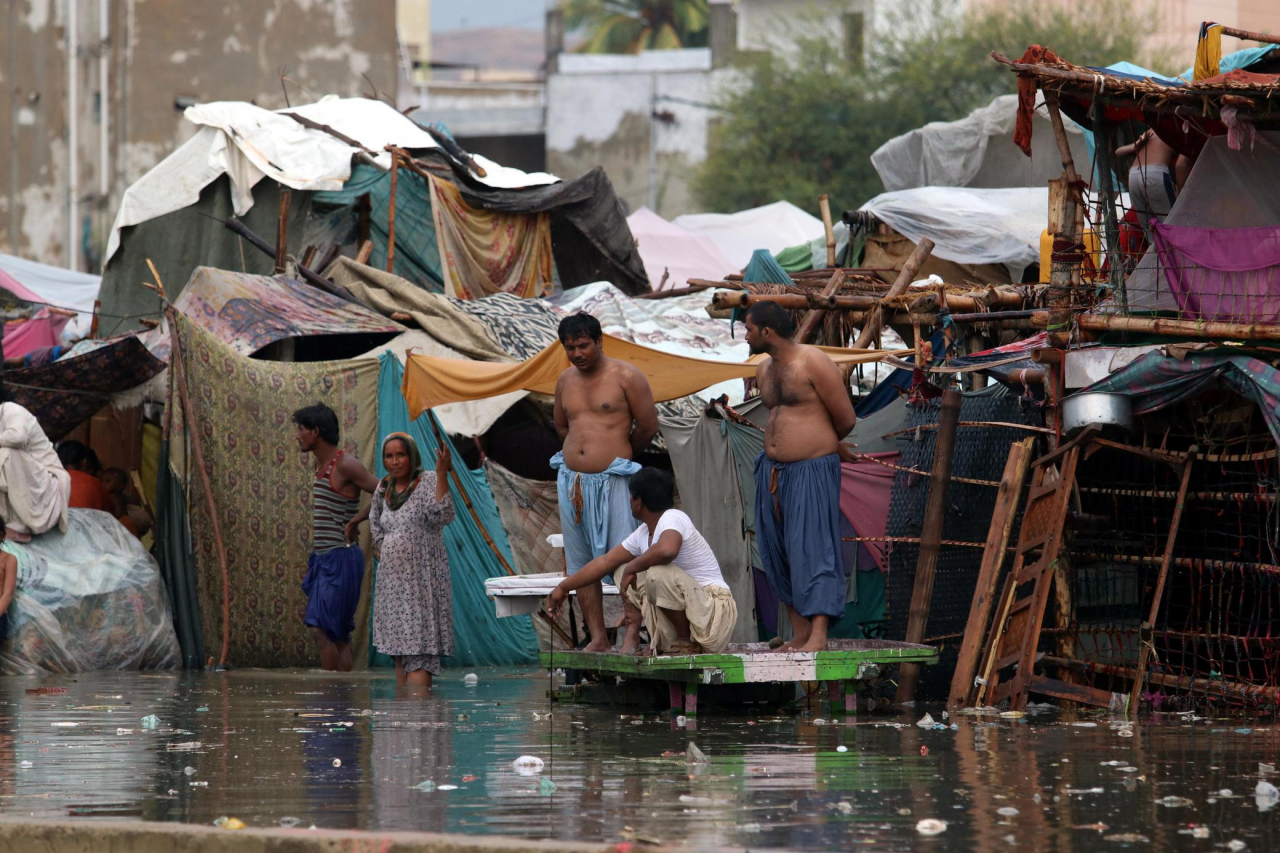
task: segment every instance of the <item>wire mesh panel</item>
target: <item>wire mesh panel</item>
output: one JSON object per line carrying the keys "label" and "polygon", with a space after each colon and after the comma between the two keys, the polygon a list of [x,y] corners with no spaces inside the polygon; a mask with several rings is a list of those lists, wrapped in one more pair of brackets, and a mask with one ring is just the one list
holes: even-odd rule
{"label": "wire mesh panel", "polygon": [[[955,662],[957,648],[964,631],[996,499],[997,489],[1012,443],[1027,437],[1029,432],[1008,426],[960,426],[957,431],[951,479],[947,494],[940,552],[937,560],[931,606],[923,642],[941,647],[940,664],[923,670],[917,696],[922,701],[945,699]],[[903,443],[899,466],[925,474],[899,470],[895,477],[887,527],[888,537],[920,538],[929,488],[937,429],[913,430]],[[917,542],[895,542],[892,548],[887,586],[887,639],[901,640],[905,637],[919,551]],[[963,423],[1017,423],[1039,426],[1042,422],[1042,409],[1024,397],[965,396],[959,420]],[[933,426],[938,422],[940,403],[934,401],[912,407],[910,427]]]}
{"label": "wire mesh panel", "polygon": [[1165,589],[1149,635],[1141,629],[1150,612],[1181,477],[1173,467],[1121,450],[1102,447],[1081,464],[1078,474],[1079,510],[1072,522],[1069,546],[1072,618],[1069,627],[1055,629],[1059,639],[1042,641],[1042,649],[1055,644],[1068,656],[1089,664],[1080,670],[1092,686],[1126,691],[1142,642],[1151,644],[1145,698],[1158,708],[1188,708],[1210,700],[1271,705],[1280,693],[1280,519],[1276,505],[1278,475],[1275,454],[1211,454],[1193,463],[1184,510],[1171,556]]}

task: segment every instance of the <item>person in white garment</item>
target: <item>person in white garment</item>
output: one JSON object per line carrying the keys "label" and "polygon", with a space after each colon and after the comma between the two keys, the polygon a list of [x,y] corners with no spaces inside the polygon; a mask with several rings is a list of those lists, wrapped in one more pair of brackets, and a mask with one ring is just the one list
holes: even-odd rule
{"label": "person in white garment", "polygon": [[13,540],[23,542],[56,527],[65,532],[71,481],[56,452],[34,415],[19,404],[9,401],[6,389],[0,388],[0,397],[6,401],[0,404],[0,517]]}
{"label": "person in white garment", "polygon": [[[621,543],[563,580],[547,598],[546,609],[554,619],[572,591],[613,574],[619,589],[642,613],[642,624],[649,629],[651,654],[689,654],[722,652],[727,646],[737,617],[736,606],[714,554],[687,514],[674,508],[674,480],[670,473],[647,466],[632,476],[629,486],[632,513],[642,524]],[[622,650],[627,654],[637,648],[640,624],[629,624]]]}

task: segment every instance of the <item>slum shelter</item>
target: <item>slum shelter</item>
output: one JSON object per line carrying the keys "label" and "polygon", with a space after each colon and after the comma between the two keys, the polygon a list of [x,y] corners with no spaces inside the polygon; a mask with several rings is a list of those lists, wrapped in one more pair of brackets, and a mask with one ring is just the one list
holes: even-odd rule
{"label": "slum shelter", "polygon": [[[1051,318],[1048,345],[1032,355],[1044,370],[1051,454],[1025,464],[1026,509],[1010,538],[1012,558],[988,554],[978,596],[997,603],[989,612],[974,604],[964,633],[966,661],[950,691],[957,703],[993,704],[1007,700],[1015,710],[1045,697],[1122,711],[1188,709],[1210,704],[1274,708],[1280,698],[1280,673],[1276,666],[1276,551],[1280,541],[1273,519],[1279,479],[1278,367],[1272,342],[1280,337],[1275,304],[1280,264],[1274,248],[1280,106],[1276,100],[1280,52],[1273,43],[1222,57],[1219,38],[1240,32],[1205,24],[1198,39],[1196,65],[1178,80],[1126,70],[1078,67],[1037,45],[1009,66],[1019,77],[1019,145],[1033,132],[1025,118],[1037,92],[1094,136],[1093,162],[1069,162],[1068,172],[1095,176],[1095,206],[1061,193],[1050,204],[1054,235]],[[1136,185],[1152,167],[1116,157],[1116,148],[1150,130],[1168,149],[1173,202],[1167,213],[1116,189]],[[1104,236],[1092,274],[1080,274],[1086,228]]]}
{"label": "slum shelter", "polygon": [[[600,168],[568,182],[544,173],[528,174],[461,151],[444,130],[422,126],[378,100],[326,97],[315,103],[273,112],[246,103],[224,102],[189,107],[183,116],[199,128],[193,137],[126,190],[107,244],[99,333],[108,337],[160,319],[159,298],[139,284],[149,278],[148,258],[173,281],[169,297],[174,299],[198,265],[262,275],[275,270],[277,234],[284,237],[285,253],[308,272],[326,269],[339,254],[354,258],[367,246],[364,260],[424,288],[464,299],[501,291],[527,297],[600,280],[614,281],[626,292],[639,293],[649,287],[620,203]],[[309,279],[323,289],[324,281],[318,274]]]}

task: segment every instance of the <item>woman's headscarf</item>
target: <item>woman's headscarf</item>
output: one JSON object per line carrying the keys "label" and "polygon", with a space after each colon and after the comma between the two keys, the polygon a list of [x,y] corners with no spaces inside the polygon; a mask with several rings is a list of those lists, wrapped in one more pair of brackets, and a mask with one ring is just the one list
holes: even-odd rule
{"label": "woman's headscarf", "polygon": [[421,457],[420,452],[414,439],[404,432],[394,432],[383,438],[381,455],[385,457],[387,443],[393,440],[399,440],[403,442],[408,452],[411,471],[410,475],[411,479],[409,486],[402,492],[397,492],[395,488],[395,477],[389,473],[383,481],[384,494],[387,505],[392,511],[398,510],[411,496],[419,481],[422,471]]}

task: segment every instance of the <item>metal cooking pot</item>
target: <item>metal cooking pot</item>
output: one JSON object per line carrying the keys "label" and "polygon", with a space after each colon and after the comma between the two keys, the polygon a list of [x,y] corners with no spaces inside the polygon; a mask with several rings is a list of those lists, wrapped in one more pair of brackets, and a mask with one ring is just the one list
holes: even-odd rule
{"label": "metal cooking pot", "polygon": [[1103,427],[1115,427],[1127,432],[1133,429],[1132,400],[1127,394],[1104,392],[1090,392],[1071,395],[1062,400],[1060,411],[1062,427],[1065,434],[1070,436],[1091,425],[1097,425]]}

